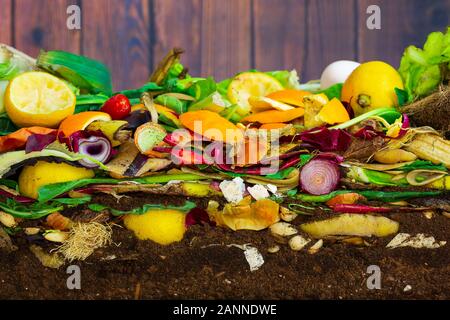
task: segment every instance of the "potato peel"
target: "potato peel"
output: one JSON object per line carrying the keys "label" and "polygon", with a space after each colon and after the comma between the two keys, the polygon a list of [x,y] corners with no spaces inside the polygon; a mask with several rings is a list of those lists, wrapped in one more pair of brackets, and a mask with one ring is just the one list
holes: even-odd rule
{"label": "potato peel", "polygon": [[300,228],[314,238],[321,238],[329,236],[341,235],[354,236],[369,237],[371,236],[384,237],[398,232],[399,227],[399,223],[388,218],[380,216],[376,216],[364,214],[342,214],[340,215],[329,219],[302,224]]}

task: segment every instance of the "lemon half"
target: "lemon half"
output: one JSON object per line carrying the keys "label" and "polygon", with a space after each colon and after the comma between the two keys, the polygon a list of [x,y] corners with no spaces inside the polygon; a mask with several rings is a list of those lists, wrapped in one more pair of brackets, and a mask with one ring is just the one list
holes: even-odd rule
{"label": "lemon half", "polygon": [[251,111],[251,106],[249,102],[249,97],[264,97],[271,93],[285,89],[280,82],[274,78],[266,74],[259,72],[245,72],[236,76],[229,85],[227,94],[229,99],[233,104],[237,104],[241,109],[237,111],[242,115],[244,115]]}
{"label": "lemon half", "polygon": [[52,128],[56,128],[64,118],[74,113],[76,101],[76,96],[65,82],[50,74],[43,72],[32,71],[24,73],[14,78],[9,84],[5,93],[5,108],[9,117],[17,126],[22,127],[39,126]]}

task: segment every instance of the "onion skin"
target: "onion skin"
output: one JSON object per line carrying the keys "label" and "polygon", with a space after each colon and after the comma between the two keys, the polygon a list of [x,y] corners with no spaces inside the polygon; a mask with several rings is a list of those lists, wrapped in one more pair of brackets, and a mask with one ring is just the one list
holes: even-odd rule
{"label": "onion skin", "polygon": [[327,194],[335,190],[338,186],[340,178],[340,173],[338,165],[332,161],[319,159],[313,159],[304,166],[303,167],[300,174],[300,184],[303,190],[308,193],[315,195],[322,195]]}

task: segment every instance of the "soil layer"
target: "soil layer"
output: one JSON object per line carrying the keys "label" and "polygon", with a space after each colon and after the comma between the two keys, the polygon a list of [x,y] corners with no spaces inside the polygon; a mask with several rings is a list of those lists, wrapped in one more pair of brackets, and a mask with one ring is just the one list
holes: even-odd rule
{"label": "soil layer", "polygon": [[[131,232],[120,226],[113,226],[114,244],[98,250],[84,262],[76,262],[81,271],[81,290],[68,290],[66,283],[67,279],[66,266],[56,270],[43,267],[39,261],[29,249],[30,242],[25,237],[11,237],[18,250],[8,254],[0,252],[0,299],[6,299],[450,299],[450,242],[438,249],[417,249],[411,248],[385,249],[386,244],[393,238],[367,239],[371,246],[358,246],[325,240],[324,247],[315,254],[310,254],[305,250],[296,253],[285,244],[278,244],[282,248],[276,253],[268,253],[267,249],[278,242],[268,231],[255,232],[251,231],[235,232],[221,228],[197,225],[190,228],[181,242],[167,246],[161,246],[149,241],[138,241]],[[434,236],[438,241],[449,241],[450,229],[450,219],[437,213],[430,220],[420,213],[391,214],[391,218],[400,222],[400,231],[412,234],[423,233]],[[111,196],[95,197],[95,201],[125,209],[151,202],[181,203],[183,199],[136,194],[132,197],[122,198],[118,204]],[[258,270],[251,273],[242,250],[229,244],[253,244],[262,254],[266,263]],[[381,289],[368,289],[367,280],[373,274],[366,271],[370,265],[377,265],[381,271]],[[92,214],[85,208],[68,209],[65,213],[79,219]],[[299,224],[312,218],[301,216],[292,223]],[[207,205],[204,199],[200,205]]]}

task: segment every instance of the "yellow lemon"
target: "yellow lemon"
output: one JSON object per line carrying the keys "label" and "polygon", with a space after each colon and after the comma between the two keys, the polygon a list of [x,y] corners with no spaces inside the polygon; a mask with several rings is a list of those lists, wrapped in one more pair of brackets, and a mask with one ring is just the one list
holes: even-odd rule
{"label": "yellow lemon", "polygon": [[57,128],[61,121],[75,112],[76,97],[66,83],[53,75],[43,72],[32,71],[21,74],[13,79],[9,84],[6,90],[4,99],[6,112],[13,123],[20,127],[43,126],[41,127]]}
{"label": "yellow lemon", "polygon": [[22,195],[35,199],[38,199],[38,191],[41,186],[58,183],[65,182],[94,177],[94,172],[95,171],[80,167],[75,167],[66,163],[52,163],[43,161],[39,161],[33,166],[25,166],[19,176],[18,182],[19,186],[19,190]]}
{"label": "yellow lemon", "polygon": [[238,104],[239,108],[238,113],[244,115],[251,111],[251,106],[249,102],[249,98],[254,97],[264,97],[274,92],[283,90],[284,88],[280,82],[274,78],[266,74],[259,72],[245,72],[236,76],[230,83],[227,94],[230,101],[234,104]]}
{"label": "yellow lemon", "polygon": [[354,111],[356,116],[377,108],[386,107],[393,107],[398,105],[398,100],[395,92],[395,88],[404,89],[402,80],[398,72],[393,67],[386,63],[381,61],[371,61],[360,65],[350,75],[345,82],[342,89],[341,100],[350,104]]}
{"label": "yellow lemon", "polygon": [[177,210],[171,210],[151,210],[142,215],[125,215],[124,220],[125,226],[130,230],[134,232],[137,237],[141,240],[151,240],[162,245],[166,245],[183,240],[186,229],[185,222],[186,214]]}

